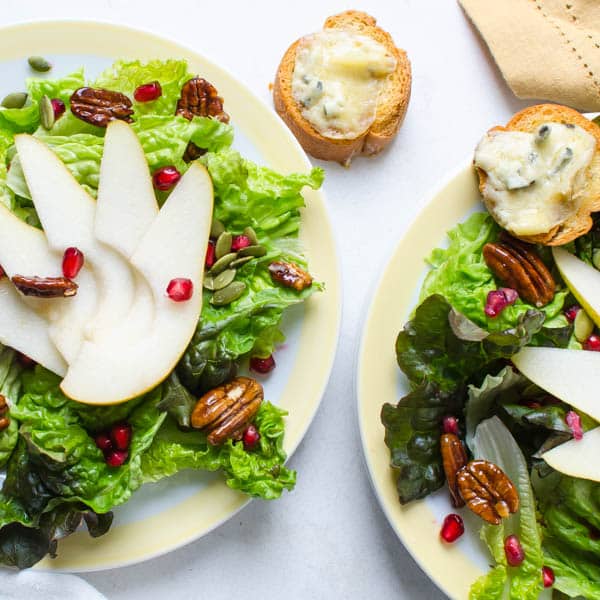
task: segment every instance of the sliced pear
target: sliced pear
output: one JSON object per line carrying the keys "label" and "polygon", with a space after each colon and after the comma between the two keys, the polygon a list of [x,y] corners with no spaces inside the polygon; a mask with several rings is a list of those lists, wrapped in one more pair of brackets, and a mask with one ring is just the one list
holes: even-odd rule
{"label": "sliced pear", "polygon": [[[126,261],[110,248],[96,240],[94,230],[96,202],[78,183],[66,167],[47,145],[36,138],[25,134],[15,136],[15,142],[23,171],[50,248],[57,252],[59,266],[63,251],[70,246],[75,246],[85,254],[85,265],[78,278],[79,290],[77,295],[64,303],[63,314],[51,332],[51,336],[69,361],[73,360],[84,338],[94,335],[88,324],[93,321],[96,328],[121,321],[132,306],[135,286],[134,275]],[[85,290],[86,283],[93,281],[83,275],[84,270],[90,272],[95,281],[95,290]]]}
{"label": "sliced pear", "polygon": [[[205,249],[208,241],[212,217],[213,199],[212,183],[206,169],[194,163],[182,178],[155,219],[132,256],[131,261],[148,283],[154,303],[154,316],[144,336],[134,335],[125,321],[115,328],[115,333],[104,335],[93,341],[85,341],[75,361],[70,365],[61,387],[66,395],[78,401],[93,404],[110,404],[124,401],[141,394],[160,383],[170,373],[185,350],[196,328],[202,306],[202,284]],[[176,277],[189,278],[195,287],[191,300],[177,303],[167,297],[165,291],[170,280]]]}
{"label": "sliced pear", "polygon": [[47,322],[23,301],[21,296],[9,280],[5,278],[0,281],[0,342],[23,353],[48,369],[62,376],[66,371],[66,364],[50,339],[48,332]]}
{"label": "sliced pear", "polygon": [[97,238],[127,257],[131,256],[158,213],[158,208],[150,176],[147,162],[141,145],[134,131],[125,123],[115,119],[108,125],[105,137],[104,148],[100,172],[100,179],[95,220],[95,233]]}
{"label": "sliced pear", "polygon": [[600,383],[600,352],[543,347],[525,347],[512,357],[512,362],[522,374],[546,391],[575,408],[600,421],[600,398],[598,394]]}
{"label": "sliced pear", "polygon": [[581,440],[577,440],[573,439],[558,446],[544,453],[542,457],[548,465],[561,473],[571,476],[590,480],[600,482],[600,462],[598,458],[600,455],[600,427],[596,428],[586,432]]}
{"label": "sliced pear", "polygon": [[582,307],[597,325],[600,326],[600,272],[575,256],[562,248],[554,247],[552,251],[555,262],[565,282]]}

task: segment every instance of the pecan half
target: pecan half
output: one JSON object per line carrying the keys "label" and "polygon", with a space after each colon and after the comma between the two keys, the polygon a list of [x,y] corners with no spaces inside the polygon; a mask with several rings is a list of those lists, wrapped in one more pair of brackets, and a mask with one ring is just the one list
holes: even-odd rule
{"label": "pecan half", "polygon": [[207,441],[213,445],[220,445],[228,439],[241,439],[243,432],[253,419],[259,408],[264,396],[263,388],[256,380],[246,377],[237,377],[230,382],[217,387],[204,394],[198,401],[191,415],[191,424],[193,428],[204,429],[207,433]]}
{"label": "pecan half", "polygon": [[11,279],[16,288],[25,296],[33,296],[42,298],[69,297],[76,295],[78,288],[78,284],[68,278],[62,277],[44,277],[32,276],[14,275]]}
{"label": "pecan half", "polygon": [[487,522],[497,525],[511,513],[515,513],[519,507],[519,497],[516,487],[503,471],[496,464],[483,460],[473,460],[460,470],[457,476],[458,489],[468,508]]}
{"label": "pecan half", "polygon": [[498,242],[485,244],[483,251],[483,256],[487,265],[496,277],[506,286],[516,290],[521,298],[537,307],[543,307],[554,299],[556,284],[550,272],[539,256],[534,247],[503,234]]}
{"label": "pecan half", "polygon": [[130,99],[122,93],[98,88],[83,87],[75,90],[70,99],[70,107],[73,114],[78,118],[86,122],[99,127],[106,127],[111,120],[118,119],[128,122],[132,122],[131,115],[133,114],[132,103]]}
{"label": "pecan half", "polygon": [[9,410],[9,407],[6,401],[5,396],[0,394],[0,431],[2,431],[8,427],[10,423],[10,420],[7,414]]}
{"label": "pecan half", "polygon": [[223,100],[214,86],[203,78],[198,77],[188,80],[182,87],[181,94],[176,107],[176,113],[191,121],[194,116],[209,117],[213,117],[225,123],[229,123],[229,115],[223,109]]}
{"label": "pecan half", "polygon": [[458,508],[464,506],[465,503],[458,490],[457,477],[458,472],[466,465],[468,461],[466,452],[463,443],[457,435],[452,433],[446,433],[441,435],[440,444],[443,466],[453,506]]}
{"label": "pecan half", "polygon": [[281,261],[275,261],[269,265],[268,269],[271,276],[272,280],[286,287],[293,288],[299,292],[312,285],[313,279],[309,273],[294,263],[290,263]]}

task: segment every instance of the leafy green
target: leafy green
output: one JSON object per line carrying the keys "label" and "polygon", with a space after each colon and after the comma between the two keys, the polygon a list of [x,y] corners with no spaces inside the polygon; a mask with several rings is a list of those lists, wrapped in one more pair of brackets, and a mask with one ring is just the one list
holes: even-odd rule
{"label": "leafy green", "polygon": [[[500,331],[516,326],[523,314],[535,307],[518,299],[514,305],[506,307],[499,315],[493,318],[487,316],[484,311],[487,294],[498,287],[491,272],[483,259],[482,250],[486,243],[496,241],[500,229],[489,214],[479,212],[471,215],[467,220],[448,231],[449,244],[447,248],[435,248],[428,259],[431,268],[426,277],[420,292],[420,302],[432,294],[442,294],[453,307],[475,323],[489,331]],[[552,302],[540,310],[545,314],[546,326],[565,328],[568,324],[561,312],[569,289],[565,289],[557,291]]]}
{"label": "leafy green", "polygon": [[158,405],[158,408],[167,412],[176,422],[180,428],[191,429],[191,414],[197,400],[181,383],[175,370],[164,383],[162,399]]}
{"label": "leafy green", "polygon": [[250,495],[267,499],[278,498],[284,489],[290,490],[295,486],[296,473],[284,467],[286,455],[283,449],[284,419],[286,412],[267,402],[262,404],[256,416],[255,424],[260,434],[259,446],[251,451],[245,451],[243,443],[230,440],[220,446],[210,446],[202,433],[181,433],[173,422],[166,423],[142,458],[142,469],[144,481],[155,481],[184,469],[197,469],[213,471],[222,469],[228,486]]}
{"label": "leafy green", "polygon": [[62,500],[82,502],[98,513],[103,513],[126,501],[141,484],[141,455],[150,444],[166,415],[158,411],[156,405],[160,398],[160,388],[148,394],[144,401],[134,408],[127,418],[133,429],[128,461],[118,469],[111,468],[106,463],[102,454],[80,421],[80,405],[67,399],[58,388],[60,379],[38,366],[29,376],[23,378],[24,394],[10,413],[20,422],[20,440],[15,456],[10,459],[3,492],[19,500],[28,512],[35,513],[44,511],[51,500],[57,497]]}
{"label": "leafy green", "polygon": [[[21,384],[20,375],[22,369],[17,362],[15,356],[15,352],[9,348],[0,346],[0,392],[5,398],[10,407],[15,405],[18,401]],[[0,467],[5,465],[17,443],[18,437],[18,425],[15,419],[9,413],[10,425],[0,432]]]}
{"label": "leafy green", "polygon": [[399,366],[413,384],[428,381],[436,384],[443,390],[454,390],[475,375],[483,377],[487,368],[497,365],[499,359],[510,358],[521,347],[530,343],[532,336],[541,329],[544,319],[543,313],[533,310],[528,310],[520,316],[515,327],[504,331],[496,331],[488,334],[483,330],[481,341],[460,338],[453,327],[450,316],[456,313],[448,301],[442,295],[436,294],[426,298],[417,308],[413,319],[407,323],[398,336],[396,343],[396,352]]}
{"label": "leafy green", "polygon": [[[510,598],[516,600],[536,600],[542,588],[541,569],[544,563],[541,545],[541,537],[536,518],[536,505],[526,461],[517,443],[508,430],[496,416],[479,423],[473,441],[473,453],[476,458],[487,460],[499,466],[515,485],[519,494],[519,512],[504,520],[501,526],[505,529],[501,536],[517,533],[526,557],[520,566],[511,568],[509,573],[510,583]],[[491,546],[494,559],[498,561],[497,537],[496,543]]]}

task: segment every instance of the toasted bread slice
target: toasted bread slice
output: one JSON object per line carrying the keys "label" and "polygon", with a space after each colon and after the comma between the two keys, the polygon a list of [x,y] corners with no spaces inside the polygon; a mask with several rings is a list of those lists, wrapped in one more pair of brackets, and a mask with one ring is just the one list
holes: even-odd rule
{"label": "toasted bread slice", "polygon": [[411,68],[406,53],[395,46],[390,34],[378,27],[375,19],[364,12],[351,10],[330,17],[325,21],[324,29],[333,29],[346,30],[368,36],[380,43],[396,58],[396,69],[387,76],[380,92],[374,121],[364,133],[353,139],[335,139],[322,136],[302,114],[302,108],[292,95],[292,80],[295,66],[296,50],[300,39],[290,46],[281,60],[276,76],[273,89],[274,108],[286,123],[307,153],[317,158],[334,161],[348,165],[353,157],[359,154],[372,155],[379,153],[390,143],[403,121],[409,101],[411,88]]}
{"label": "toasted bread slice", "polygon": [[[552,122],[577,125],[593,136],[596,140],[596,147],[590,164],[586,167],[585,180],[585,185],[582,191],[582,201],[577,212],[561,224],[554,227],[546,233],[529,236],[517,236],[524,241],[551,246],[563,245],[588,232],[592,226],[592,213],[600,210],[600,127],[573,109],[561,105],[551,104],[543,104],[529,107],[515,114],[506,125],[493,128],[495,130],[534,132],[544,123]],[[486,204],[485,189],[488,175],[477,167],[479,178],[479,188],[488,209],[493,217],[493,209]]]}

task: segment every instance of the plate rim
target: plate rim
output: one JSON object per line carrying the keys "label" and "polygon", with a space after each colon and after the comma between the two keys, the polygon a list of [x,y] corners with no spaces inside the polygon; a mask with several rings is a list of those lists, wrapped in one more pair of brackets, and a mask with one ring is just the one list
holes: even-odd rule
{"label": "plate rim", "polygon": [[[142,27],[134,27],[106,19],[92,19],[63,18],[57,19],[23,20],[8,23],[0,28],[0,34],[14,36],[36,34],[52,36],[51,29],[69,29],[74,35],[78,28],[93,30],[106,37],[110,34],[130,35],[137,38],[155,42],[159,48],[169,47],[177,59],[177,51],[188,60],[192,58],[221,75],[238,89],[259,110],[262,118],[272,121],[289,148],[289,161],[293,163],[301,162],[304,169],[309,169],[313,166],[297,140],[274,110],[228,68],[224,67],[207,55],[170,37]],[[307,205],[311,202],[315,205],[321,219],[320,227],[325,231],[329,248],[328,263],[324,269],[328,271],[326,292],[321,311],[328,309],[329,324],[327,338],[329,345],[325,360],[321,365],[317,386],[312,394],[314,401],[291,441],[288,434],[284,445],[288,462],[304,438],[318,411],[330,379],[339,344],[339,335],[343,311],[341,266],[339,258],[339,246],[323,188],[316,190],[305,190],[303,194]],[[226,487],[224,482],[216,481],[209,484],[205,489],[220,487],[224,502],[233,502],[233,508],[226,514],[211,521],[209,525],[191,533],[182,535],[175,541],[148,552],[142,552],[126,560],[112,557],[100,564],[83,563],[70,565],[68,561],[60,560],[66,545],[83,535],[77,533],[59,543],[59,559],[50,560],[46,558],[33,568],[41,570],[71,572],[91,572],[134,565],[167,554],[204,536],[235,516],[238,512],[250,503],[252,499]],[[204,491],[200,491],[167,510],[142,520],[126,524],[112,530],[127,528],[151,521],[170,511],[189,502]],[[86,54],[96,56],[110,56],[114,61],[119,59],[118,52],[108,51],[104,54],[91,51]],[[0,52],[0,62],[13,59],[6,55],[15,54],[13,47]],[[244,131],[261,152],[265,149],[251,135]],[[78,55],[72,51],[46,50],[50,53]],[[300,233],[306,230],[307,211],[303,216],[303,226]],[[69,45],[65,40],[55,42],[54,47]],[[291,373],[297,370],[297,357]],[[15,52],[20,56],[28,56],[22,52]],[[264,164],[270,166],[271,162],[265,159]],[[284,389],[281,399],[287,394]],[[102,543],[103,538],[99,538],[97,543]]]}
{"label": "plate rim", "polygon": [[[368,450],[367,425],[362,415],[367,400],[361,390],[363,378],[364,358],[369,330],[376,311],[377,296],[385,282],[389,278],[409,234],[416,229],[425,212],[438,203],[440,197],[448,187],[460,178],[475,175],[472,166],[472,156],[468,156],[446,172],[422,197],[417,213],[403,230],[387,259],[374,281],[368,300],[368,309],[364,313],[360,334],[360,341],[356,351],[354,388],[356,397],[355,405],[363,458],[370,484],[379,506],[390,526],[404,547],[418,566],[440,591],[452,598],[463,598],[457,594],[456,587],[448,585],[444,578],[445,568],[435,571],[433,565],[425,559],[423,551],[419,551],[407,541],[406,524],[401,525],[392,513],[392,509],[412,510],[417,518],[435,520],[433,513],[426,505],[425,499],[418,500],[402,508],[397,496],[393,502],[385,498],[377,479],[377,472]],[[378,416],[383,402],[397,402],[397,398],[393,400],[386,398],[377,404]],[[426,263],[421,259],[420,276],[426,271]],[[397,379],[403,375],[394,359]],[[378,442],[385,447],[383,434]],[[388,463],[387,469],[391,481],[392,473]],[[445,231],[453,225],[444,225]],[[479,569],[469,561],[474,569]],[[442,243],[442,238],[435,243]]]}

